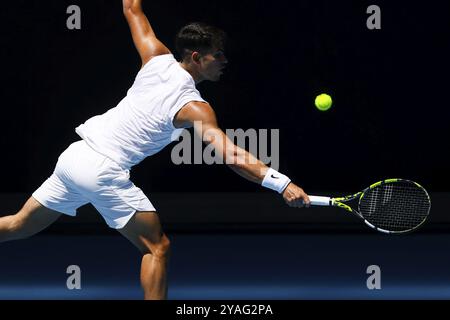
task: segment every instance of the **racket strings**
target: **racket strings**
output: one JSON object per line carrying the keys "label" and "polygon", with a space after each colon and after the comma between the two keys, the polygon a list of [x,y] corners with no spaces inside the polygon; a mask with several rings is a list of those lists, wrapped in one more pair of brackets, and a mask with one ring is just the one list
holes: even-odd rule
{"label": "racket strings", "polygon": [[406,181],[400,181],[393,183],[383,184],[376,187],[365,192],[359,203],[360,214],[370,223],[379,228],[391,231],[405,231],[413,229],[421,224],[426,218],[429,212],[430,202],[428,195],[425,190],[413,183]]}

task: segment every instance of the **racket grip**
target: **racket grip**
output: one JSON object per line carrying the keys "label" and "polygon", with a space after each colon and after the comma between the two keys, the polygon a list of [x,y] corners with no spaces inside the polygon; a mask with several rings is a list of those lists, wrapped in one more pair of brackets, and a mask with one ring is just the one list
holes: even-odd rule
{"label": "racket grip", "polygon": [[310,198],[311,205],[318,206],[330,206],[331,204],[331,199],[330,197],[316,196],[310,196],[309,194],[309,200]]}

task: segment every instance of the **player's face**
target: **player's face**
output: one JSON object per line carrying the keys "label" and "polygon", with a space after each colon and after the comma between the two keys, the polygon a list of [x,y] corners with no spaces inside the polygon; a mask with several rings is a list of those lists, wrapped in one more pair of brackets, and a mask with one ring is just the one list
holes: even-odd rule
{"label": "player's face", "polygon": [[214,81],[218,81],[223,72],[223,70],[228,62],[223,51],[219,50],[214,50],[209,53],[202,56],[200,66],[200,72],[205,80]]}

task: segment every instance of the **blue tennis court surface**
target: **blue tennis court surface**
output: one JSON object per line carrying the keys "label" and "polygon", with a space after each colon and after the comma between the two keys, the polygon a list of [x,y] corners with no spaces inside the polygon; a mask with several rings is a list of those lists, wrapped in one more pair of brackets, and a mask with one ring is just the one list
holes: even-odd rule
{"label": "blue tennis court surface", "polygon": [[[388,236],[376,233],[294,233],[243,233],[168,234],[172,241],[172,254],[169,272],[169,299],[380,299],[450,299],[450,257],[447,253],[450,246],[450,235],[445,233],[418,233],[401,236]],[[49,234],[0,245],[0,299],[142,299],[139,281],[140,255],[130,243],[119,235],[82,235],[70,236]],[[66,270],[69,265],[78,265],[81,270],[81,290],[69,290],[66,286],[67,275]],[[381,270],[381,289],[368,290],[366,283],[369,275],[366,268],[371,265],[378,265]]]}

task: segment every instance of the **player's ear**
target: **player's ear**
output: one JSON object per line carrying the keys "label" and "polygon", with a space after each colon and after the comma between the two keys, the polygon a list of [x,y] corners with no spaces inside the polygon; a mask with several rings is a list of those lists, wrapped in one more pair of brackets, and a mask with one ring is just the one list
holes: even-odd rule
{"label": "player's ear", "polygon": [[201,56],[199,52],[193,51],[191,57],[193,62],[197,64],[201,62],[200,61]]}

